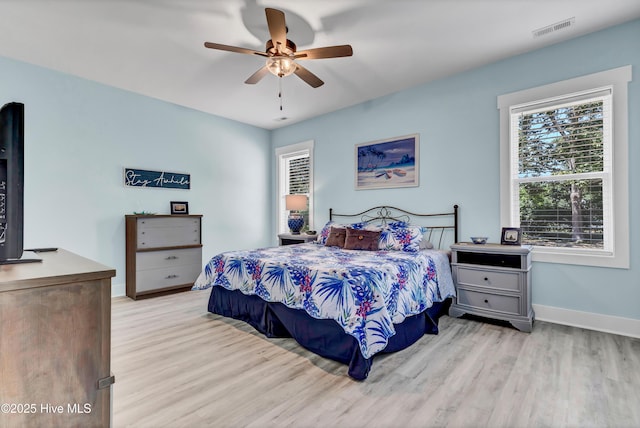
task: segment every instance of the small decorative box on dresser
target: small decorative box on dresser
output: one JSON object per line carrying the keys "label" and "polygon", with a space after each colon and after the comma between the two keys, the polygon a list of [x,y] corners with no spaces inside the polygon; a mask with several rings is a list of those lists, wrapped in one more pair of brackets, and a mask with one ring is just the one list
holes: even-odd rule
{"label": "small decorative box on dresser", "polygon": [[133,299],[156,296],[190,289],[202,270],[201,215],[126,215],[126,295]]}
{"label": "small decorative box on dresser", "polygon": [[316,241],[317,237],[317,234],[312,234],[312,235],[304,233],[296,234],[287,233],[283,233],[278,235],[279,241],[280,246],[297,244]]}
{"label": "small decorative box on dresser", "polygon": [[452,271],[457,295],[449,311],[449,316],[460,317],[466,313],[491,318],[505,320],[521,331],[531,332],[534,318],[534,313],[531,302],[531,246],[524,245],[520,246],[489,244],[480,245],[469,243],[452,244]]}

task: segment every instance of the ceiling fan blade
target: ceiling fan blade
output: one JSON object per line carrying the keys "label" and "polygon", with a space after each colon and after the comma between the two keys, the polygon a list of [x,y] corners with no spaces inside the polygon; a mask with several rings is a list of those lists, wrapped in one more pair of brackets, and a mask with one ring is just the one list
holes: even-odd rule
{"label": "ceiling fan blade", "polygon": [[249,77],[245,82],[247,84],[255,84],[259,82],[263,77],[269,73],[268,67],[264,66]]}
{"label": "ceiling fan blade", "polygon": [[334,46],[311,49],[300,51],[295,54],[295,59],[322,59],[326,58],[347,57],[353,55],[353,51],[351,45],[341,45],[337,46]]}
{"label": "ceiling fan blade", "polygon": [[308,84],[314,88],[316,88],[323,85],[325,83],[315,75],[305,68],[298,64],[294,73],[304,81]]}
{"label": "ceiling fan blade", "polygon": [[284,12],[271,8],[266,8],[265,10],[268,27],[274,47],[276,48],[278,52],[282,52],[282,48],[287,48],[287,39],[286,35],[287,31]]}
{"label": "ceiling fan blade", "polygon": [[244,54],[257,55],[265,57],[268,55],[266,53],[257,51],[250,49],[232,46],[221,44],[209,42],[204,42],[204,46],[208,48],[226,51],[240,53]]}

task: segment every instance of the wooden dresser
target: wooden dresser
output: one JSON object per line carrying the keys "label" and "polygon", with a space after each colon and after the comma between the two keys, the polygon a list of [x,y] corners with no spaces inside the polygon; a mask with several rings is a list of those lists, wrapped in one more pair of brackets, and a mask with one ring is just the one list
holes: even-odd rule
{"label": "wooden dresser", "polygon": [[190,289],[202,270],[201,215],[126,215],[126,295],[133,299],[156,296]]}
{"label": "wooden dresser", "polygon": [[111,280],[116,270],[64,250],[36,254],[42,262],[0,266],[0,406],[0,427],[59,427],[63,426],[106,427],[110,426],[111,402],[111,385],[114,379],[110,371],[111,333]]}

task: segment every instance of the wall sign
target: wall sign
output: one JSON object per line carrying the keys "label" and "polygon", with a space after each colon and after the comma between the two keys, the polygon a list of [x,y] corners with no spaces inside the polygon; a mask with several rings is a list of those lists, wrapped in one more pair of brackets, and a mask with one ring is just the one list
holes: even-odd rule
{"label": "wall sign", "polygon": [[190,174],[177,173],[161,171],[153,171],[128,168],[124,168],[124,185],[131,187],[163,188],[186,189],[190,189]]}

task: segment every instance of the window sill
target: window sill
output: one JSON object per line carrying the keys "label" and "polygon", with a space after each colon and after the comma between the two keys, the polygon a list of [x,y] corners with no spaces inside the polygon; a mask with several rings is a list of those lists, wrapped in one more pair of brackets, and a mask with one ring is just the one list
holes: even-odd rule
{"label": "window sill", "polygon": [[573,265],[579,265],[597,267],[630,269],[629,257],[617,256],[610,252],[597,250],[589,250],[554,248],[534,246],[532,252],[532,261],[537,262]]}

